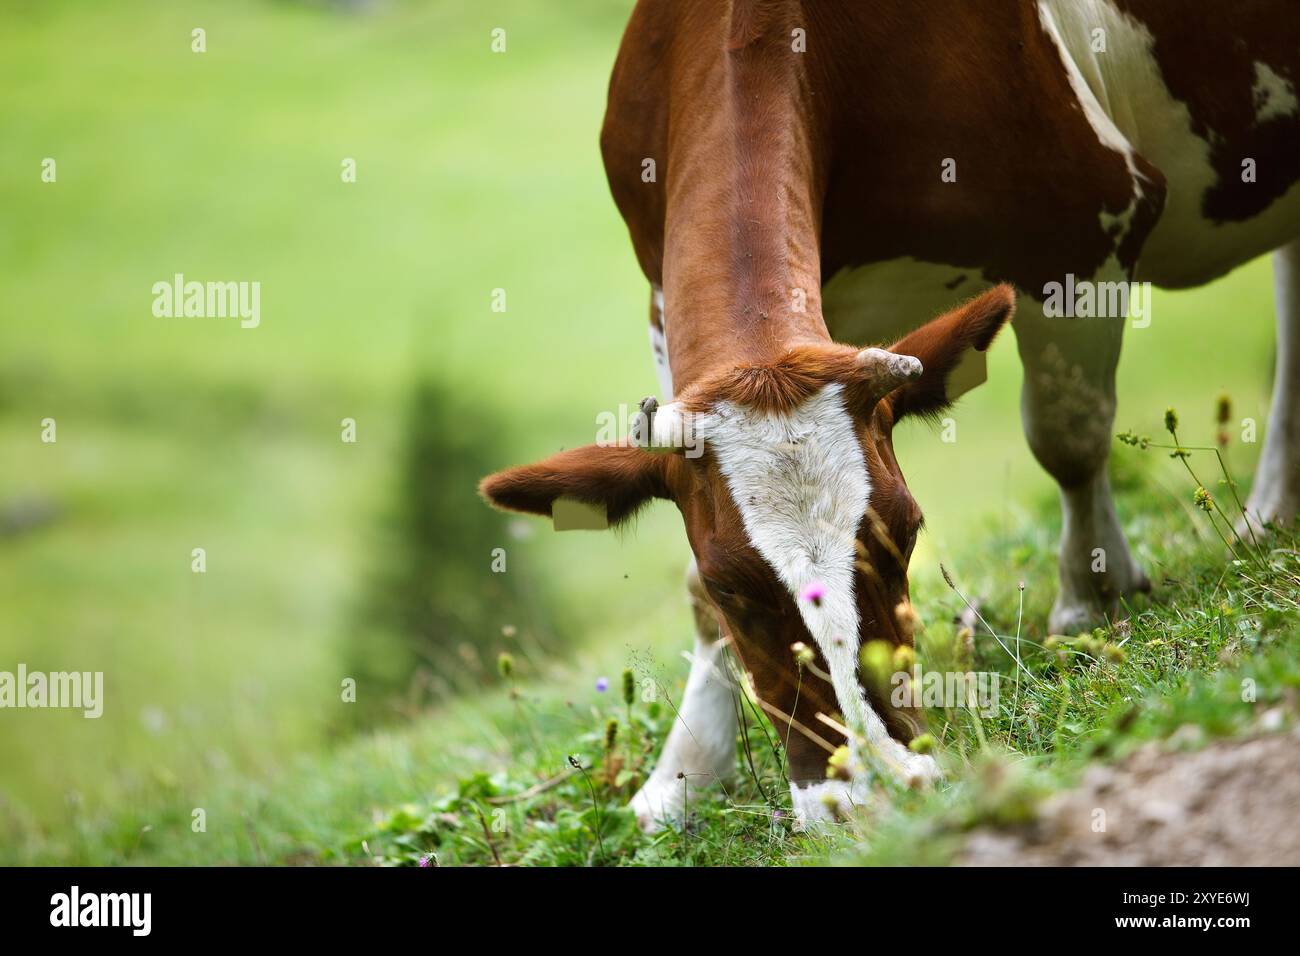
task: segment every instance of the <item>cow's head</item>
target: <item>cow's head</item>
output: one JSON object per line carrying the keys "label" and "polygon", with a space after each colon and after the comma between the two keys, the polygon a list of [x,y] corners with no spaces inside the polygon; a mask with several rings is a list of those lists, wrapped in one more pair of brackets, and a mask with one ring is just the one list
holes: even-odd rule
{"label": "cow's head", "polygon": [[[798,346],[770,364],[733,366],[684,390],[672,403],[655,409],[649,426],[656,449],[635,440],[569,449],[533,465],[507,469],[484,480],[481,493],[498,508],[549,516],[557,499],[577,500],[603,509],[611,526],[625,521],[654,497],[673,501],[682,514],[701,580],[789,751],[788,760],[797,802],[805,783],[804,813],[824,814],[810,799],[826,786],[826,744],[843,740],[816,714],[836,715],[865,738],[870,757],[902,779],[934,776],[935,764],[904,746],[922,728],[918,710],[891,706],[888,690],[859,679],[859,649],[869,641],[912,644],[907,568],[923,515],[909,492],[892,447],[892,428],[906,416],[931,416],[949,404],[949,376],[971,352],[986,350],[1013,310],[1014,293],[1003,285],[920,327],[887,349],[824,344]],[[815,650],[817,662],[801,672],[791,648],[800,641]]]}

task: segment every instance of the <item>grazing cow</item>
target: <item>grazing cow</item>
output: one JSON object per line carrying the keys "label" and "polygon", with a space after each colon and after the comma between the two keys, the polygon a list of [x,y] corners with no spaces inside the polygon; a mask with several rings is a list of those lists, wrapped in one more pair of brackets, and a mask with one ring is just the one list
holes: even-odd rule
{"label": "grazing cow", "polygon": [[[1106,476],[1124,310],[1099,306],[1132,280],[1179,288],[1202,283],[1274,249],[1279,330],[1276,384],[1264,449],[1247,508],[1256,521],[1292,520],[1300,499],[1300,18],[1284,0],[1184,3],[1167,0],[863,0],[847,4],[780,0],[641,0],[634,10],[614,68],[601,144],[611,188],[652,291],[651,342],[668,405],[650,410],[650,437],[691,434],[703,453],[658,454],[635,443],[577,449],[487,478],[483,494],[498,507],[549,515],[557,499],[598,505],[615,524],[656,496],[676,502],[695,558],[687,578],[699,635],[679,719],[635,805],[644,822],[681,813],[682,787],[734,773],[733,701],[718,668],[721,633],[731,640],[787,744],[794,805],[801,819],[826,817],[828,801],[860,798],[859,782],[826,781],[824,748],[843,740],[817,716],[838,712],[863,744],[862,754],[907,779],[933,777],[936,765],[903,746],[919,728],[919,714],[896,708],[858,680],[858,647],[872,638],[909,645],[906,568],[921,518],[892,453],[891,430],[903,417],[936,413],[977,373],[979,359],[1012,311],[1024,371],[1022,418],[1032,452],[1061,487],[1060,589],[1049,626],[1068,633],[1100,620],[1125,594],[1148,587],[1118,524]],[[1062,290],[1093,289],[1093,306],[1057,312]],[[816,648],[816,665],[801,678],[789,648],[801,640]]]}

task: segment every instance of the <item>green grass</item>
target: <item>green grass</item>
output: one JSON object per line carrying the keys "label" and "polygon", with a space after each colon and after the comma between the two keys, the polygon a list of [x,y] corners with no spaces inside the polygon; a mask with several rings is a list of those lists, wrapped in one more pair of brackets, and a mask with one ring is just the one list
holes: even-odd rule
{"label": "green grass", "polygon": [[[131,3],[109,10],[82,3],[24,4],[9,12],[0,39],[0,202],[8,228],[1,229],[0,502],[45,499],[60,511],[55,523],[0,545],[0,662],[105,671],[109,706],[98,723],[59,713],[7,713],[0,741],[0,805],[19,818],[58,823],[68,800],[96,809],[123,804],[161,780],[218,781],[230,767],[269,772],[290,754],[324,745],[352,722],[338,702],[347,614],[375,560],[372,529],[388,508],[408,391],[423,374],[461,392],[482,417],[462,423],[467,435],[499,443],[501,465],[588,437],[597,409],[645,395],[654,381],[644,342],[645,291],[603,182],[595,143],[622,5],[590,3],[565,22],[522,0],[473,12],[458,3],[397,4],[372,17],[324,13],[298,4],[244,1],[220,5]],[[225,321],[152,318],[150,285],[180,271],[191,277],[262,281],[262,327],[244,331]],[[639,580],[658,569],[655,551],[625,550],[612,538],[586,544],[539,540],[535,565],[579,568],[554,577],[572,612],[556,626],[579,633],[627,594],[573,600],[585,581],[576,554]],[[488,31],[500,22],[511,30],[508,55],[489,54]],[[467,509],[482,507],[469,483],[442,491]],[[576,377],[561,372],[580,354],[609,355]],[[358,444],[339,442],[341,418],[358,420]],[[208,29],[208,53],[190,53],[190,29]],[[191,548],[207,548],[207,575],[190,573]],[[340,183],[342,157],[358,159],[358,183]],[[44,417],[58,421],[57,445],[38,441]],[[489,294],[507,288],[509,313],[491,313]],[[58,160],[58,182],[39,181],[43,157]],[[513,554],[524,575],[531,547],[521,542]]]}
{"label": "green grass", "polygon": [[[1157,478],[1173,479],[1172,462],[1120,447],[1115,466],[1123,503],[1143,516],[1132,527],[1157,589],[1118,626],[1052,647],[1032,624],[1021,629],[1020,653],[1031,675],[1017,683],[1014,663],[988,631],[976,635],[973,659],[961,665],[1002,675],[997,713],[979,719],[966,710],[931,710],[929,720],[947,776],[939,790],[926,794],[903,791],[879,780],[885,807],[826,833],[792,833],[781,754],[751,705],[737,735],[738,780],[726,790],[691,796],[691,824],[645,836],[625,806],[666,733],[685,676],[683,664],[615,647],[594,648],[540,670],[519,661],[506,688],[452,703],[399,729],[364,735],[322,754],[300,757],[274,775],[234,777],[202,794],[178,780],[147,803],[96,821],[69,807],[65,825],[26,839],[16,859],[86,863],[294,863],[416,865],[423,859],[443,865],[794,865],[829,862],[903,864],[946,862],[973,825],[1018,823],[1053,788],[1069,784],[1090,761],[1118,758],[1144,740],[1163,739],[1190,723],[1203,739],[1246,732],[1264,709],[1293,700],[1300,684],[1300,564],[1294,532],[1278,532],[1258,560],[1234,563],[1205,538],[1206,524],[1161,503]],[[1007,533],[988,528],[984,548],[1008,559],[952,569],[959,588],[984,596],[983,615],[1011,648],[1020,612],[1017,580],[1026,577],[1024,621],[1044,618],[1050,599],[1041,536],[1052,533],[1054,505],[1044,498],[1039,514]],[[926,669],[951,667],[956,645],[951,617],[961,603],[941,584],[917,596],[929,619],[917,642]],[[635,695],[630,707],[622,700],[620,668],[633,671]],[[649,676],[666,694],[647,704],[640,683]],[[207,832],[190,830],[195,806],[206,811]],[[679,614],[661,613],[653,626],[671,633]],[[605,746],[610,720],[618,722],[614,747]],[[1242,698],[1245,678],[1255,681],[1254,700]],[[611,680],[607,693],[594,688],[598,675]]]}
{"label": "green grass", "polygon": [[[462,427],[511,465],[593,438],[596,414],[655,390],[644,331],[647,291],[605,184],[596,145],[608,75],[630,2],[576,2],[558,10],[522,0],[394,2],[360,17],[263,0],[97,5],[67,1],[10,4],[0,42],[0,507],[31,498],[57,508],[55,521],[0,543],[0,668],[104,670],[108,701],[98,722],[65,712],[6,711],[0,720],[0,859],[38,862],[352,860],[397,852],[371,819],[411,802],[426,806],[480,771],[505,793],[552,772],[600,732],[609,702],[591,683],[632,663],[677,688],[690,626],[680,581],[687,551],[676,512],[657,508],[629,535],[554,535],[537,523],[529,540],[509,541],[512,571],[555,598],[548,647],[569,647],[561,657],[520,656],[521,701],[486,693],[378,732],[365,731],[338,693],[356,637],[349,616],[377,559],[375,529],[392,504],[408,395],[426,377],[458,392],[478,414]],[[917,606],[936,623],[954,610],[937,572],[940,559],[988,602],[998,628],[1009,626],[1017,579],[1028,579],[1026,633],[1034,639],[1051,598],[1055,511],[1034,506],[1052,491],[1025,447],[1016,413],[1020,374],[1011,335],[994,346],[988,383],[962,401],[955,444],[920,426],[898,436],[898,456],[930,525],[913,558]],[[1151,328],[1130,331],[1120,372],[1120,426],[1154,433],[1167,403],[1207,426],[1215,393],[1230,390],[1242,416],[1264,423],[1273,337],[1267,263],[1256,262],[1202,291],[1156,294]],[[1159,470],[1120,504],[1147,568],[1181,569],[1181,548],[1206,556],[1213,538],[1170,529],[1167,518],[1191,513],[1176,470]],[[151,317],[151,285],[178,271],[192,278],[261,280],[263,325]],[[787,834],[746,830],[745,812],[710,803],[735,863],[825,851]],[[717,859],[690,839],[667,836],[652,849],[630,835],[623,850],[687,863]],[[762,790],[780,795],[780,764],[754,726]],[[486,859],[470,819],[446,859]],[[537,806],[585,813],[577,779]],[[469,484],[438,489],[461,508],[481,508]],[[466,637],[481,658],[494,658],[498,629]],[[518,842],[538,807],[511,806]],[[489,53],[490,28],[508,29],[509,53]],[[762,803],[753,780],[734,794],[740,808]],[[358,444],[339,442],[341,418],[358,420]],[[339,182],[342,158],[357,158],[358,183]],[[190,573],[191,548],[207,549],[208,573]],[[190,53],[190,30],[204,26],[209,52]],[[543,736],[537,752],[518,749],[524,726]],[[208,810],[208,833],[190,833],[191,810]],[[1255,446],[1239,447],[1232,465],[1247,475]],[[491,313],[489,295],[506,287],[510,311]],[[58,443],[38,440],[45,417],[58,420]],[[58,182],[40,182],[43,158],[58,160]],[[653,740],[667,718],[639,714]],[[614,821],[626,785],[603,801]],[[567,853],[596,852],[576,838]]]}

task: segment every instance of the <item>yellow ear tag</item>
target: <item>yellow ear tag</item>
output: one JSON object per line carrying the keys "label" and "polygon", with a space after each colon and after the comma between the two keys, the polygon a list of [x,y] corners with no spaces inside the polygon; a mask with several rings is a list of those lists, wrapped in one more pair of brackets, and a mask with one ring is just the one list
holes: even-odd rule
{"label": "yellow ear tag", "polygon": [[552,503],[553,530],[558,531],[587,530],[604,530],[609,527],[606,505],[589,503],[570,497],[558,497]]}
{"label": "yellow ear tag", "polygon": [[969,349],[966,354],[948,375],[946,383],[946,394],[949,401],[954,401],[962,395],[987,381],[987,352]]}

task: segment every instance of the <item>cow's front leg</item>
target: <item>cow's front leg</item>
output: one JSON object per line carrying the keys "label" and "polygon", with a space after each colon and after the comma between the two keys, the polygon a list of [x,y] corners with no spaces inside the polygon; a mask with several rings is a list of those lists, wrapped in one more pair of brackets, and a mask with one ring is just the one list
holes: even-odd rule
{"label": "cow's front leg", "polygon": [[1263,448],[1245,510],[1256,531],[1266,522],[1290,523],[1300,510],[1300,241],[1295,241],[1275,252],[1273,258],[1277,323],[1277,359],[1272,401]]}
{"label": "cow's front leg", "polygon": [[695,649],[686,687],[672,727],[652,774],[630,802],[642,827],[649,831],[684,818],[689,792],[732,779],[735,775],[737,715],[718,620],[704,593],[693,559],[687,571],[687,583],[696,631]]}
{"label": "cow's front leg", "polygon": [[1060,589],[1048,623],[1052,632],[1070,634],[1089,628],[1118,611],[1121,597],[1150,587],[1132,556],[1115,511],[1106,469],[1116,408],[1115,375],[1126,317],[1084,318],[1046,317],[1040,304],[1024,295],[1013,322],[1023,366],[1022,418],[1028,442],[1036,458],[1059,483],[1063,517],[1062,536],[1059,555]]}

